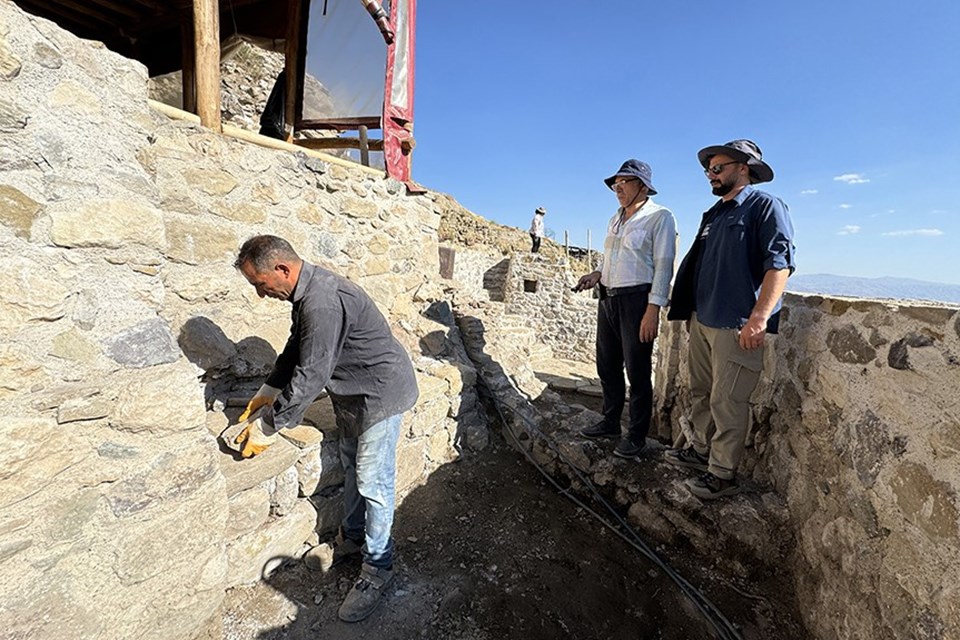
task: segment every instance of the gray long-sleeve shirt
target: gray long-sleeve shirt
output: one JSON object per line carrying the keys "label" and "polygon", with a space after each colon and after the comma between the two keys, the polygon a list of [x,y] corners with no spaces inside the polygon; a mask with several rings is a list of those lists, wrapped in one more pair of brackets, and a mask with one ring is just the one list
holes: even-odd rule
{"label": "gray long-sleeve shirt", "polygon": [[291,334],[266,383],[282,390],[274,404],[274,422],[277,429],[298,426],[307,408],[326,386],[333,404],[338,425],[347,437],[356,437],[370,426],[412,407],[419,394],[412,364],[408,355],[393,335],[385,319],[366,292],[345,278],[317,266],[304,262],[296,285],[290,299],[293,303]]}

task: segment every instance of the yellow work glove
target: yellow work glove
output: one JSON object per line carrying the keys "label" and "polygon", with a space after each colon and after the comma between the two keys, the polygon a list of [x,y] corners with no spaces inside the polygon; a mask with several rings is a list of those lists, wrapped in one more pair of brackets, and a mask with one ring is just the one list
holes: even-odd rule
{"label": "yellow work glove", "polygon": [[264,384],[261,387],[250,401],[249,401],[245,410],[239,417],[238,422],[242,422],[248,419],[252,413],[264,405],[273,403],[281,390],[277,388]]}
{"label": "yellow work glove", "polygon": [[268,407],[263,416],[250,422],[234,440],[234,444],[240,445],[239,454],[246,459],[260,454],[276,441],[278,434],[272,423],[273,419],[272,407]]}

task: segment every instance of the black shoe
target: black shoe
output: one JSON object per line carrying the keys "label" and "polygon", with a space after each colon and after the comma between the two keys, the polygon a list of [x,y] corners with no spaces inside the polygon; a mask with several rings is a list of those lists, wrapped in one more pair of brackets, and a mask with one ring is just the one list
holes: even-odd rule
{"label": "black shoe", "polygon": [[740,488],[735,478],[729,479],[722,479],[709,472],[707,472],[694,479],[690,479],[684,482],[691,493],[701,499],[714,499],[735,494],[739,492]]}
{"label": "black shoe", "polygon": [[583,429],[578,433],[583,437],[594,439],[609,438],[619,437],[621,433],[619,426],[612,429],[604,422],[602,421],[594,425]]}
{"label": "black shoe", "polygon": [[667,450],[664,454],[665,461],[675,466],[695,469],[704,472],[708,472],[709,457],[698,453],[692,446],[682,449],[673,449]]}
{"label": "black shoe", "polygon": [[639,455],[644,450],[644,443],[638,444],[625,437],[620,439],[613,452],[614,455],[621,458],[632,459]]}

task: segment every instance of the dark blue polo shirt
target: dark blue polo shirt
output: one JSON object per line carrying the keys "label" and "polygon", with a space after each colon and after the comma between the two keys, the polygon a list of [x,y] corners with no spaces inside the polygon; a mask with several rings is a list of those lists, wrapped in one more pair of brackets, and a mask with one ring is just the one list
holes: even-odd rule
{"label": "dark blue polo shirt", "polygon": [[[705,213],[700,237],[701,247],[695,274],[695,308],[698,322],[713,328],[739,328],[745,325],[756,302],[764,275],[768,270],[795,269],[794,259],[793,228],[786,205],[778,198],[748,185],[730,201],[719,201]],[[779,301],[768,323],[768,332],[777,333],[781,302]]]}

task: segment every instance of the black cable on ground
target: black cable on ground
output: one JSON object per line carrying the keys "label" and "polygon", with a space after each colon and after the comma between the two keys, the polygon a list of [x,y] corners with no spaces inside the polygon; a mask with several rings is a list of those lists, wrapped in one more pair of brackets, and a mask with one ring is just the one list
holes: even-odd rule
{"label": "black cable on ground", "polygon": [[504,406],[479,374],[477,380],[485,389],[490,397],[506,431],[508,431],[516,446],[552,486],[578,506],[584,510],[651,561],[675,582],[681,591],[693,604],[715,631],[721,640],[744,640],[739,631],[710,600],[694,587],[654,551],[599,492],[590,479],[586,477],[533,422],[519,413],[515,414],[525,426],[528,433],[532,438],[540,437],[557,456],[559,460],[573,470],[575,475],[589,490],[590,495],[613,516],[617,526],[588,506],[571,492],[569,488],[564,488],[547,472],[542,467],[522,444],[510,425],[504,413]]}

